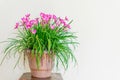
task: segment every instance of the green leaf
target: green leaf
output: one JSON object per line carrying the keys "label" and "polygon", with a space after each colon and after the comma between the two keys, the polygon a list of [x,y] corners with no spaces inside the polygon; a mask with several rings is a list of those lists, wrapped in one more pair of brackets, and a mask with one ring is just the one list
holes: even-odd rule
{"label": "green leaf", "polygon": [[50,55],[51,45],[51,41],[52,40],[48,39],[48,52]]}

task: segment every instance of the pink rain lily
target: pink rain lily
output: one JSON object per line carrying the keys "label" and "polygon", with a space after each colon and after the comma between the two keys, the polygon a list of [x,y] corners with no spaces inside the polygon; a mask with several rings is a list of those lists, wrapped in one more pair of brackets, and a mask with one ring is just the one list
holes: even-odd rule
{"label": "pink rain lily", "polygon": [[67,22],[63,22],[63,26],[69,28],[70,30],[71,26],[68,24],[65,23]]}
{"label": "pink rain lily", "polygon": [[56,15],[53,15],[53,18],[56,22],[57,18]]}
{"label": "pink rain lily", "polygon": [[53,29],[56,27],[53,25],[51,25],[50,28]]}
{"label": "pink rain lily", "polygon": [[61,24],[62,22],[64,25],[65,21],[64,20],[60,18],[59,20]]}
{"label": "pink rain lily", "polygon": [[46,16],[44,15],[46,14],[41,12],[40,15],[41,17]]}
{"label": "pink rain lily", "polygon": [[37,22],[38,23],[39,22],[39,18],[35,18],[35,19]]}
{"label": "pink rain lily", "polygon": [[49,15],[45,15],[43,18],[46,20],[44,21],[49,21],[50,20],[50,16]]}
{"label": "pink rain lily", "polygon": [[63,21],[65,20],[60,18],[59,20],[61,24],[64,24],[62,25],[66,27],[67,25],[65,21]]}
{"label": "pink rain lily", "polygon": [[68,24],[66,27],[70,29],[71,29],[71,26]]}
{"label": "pink rain lily", "polygon": [[42,20],[46,22],[47,24],[50,19],[49,16],[43,13],[39,14],[41,15]]}
{"label": "pink rain lily", "polygon": [[17,22],[15,26],[15,30],[16,29],[19,27],[19,23]]}
{"label": "pink rain lily", "polygon": [[56,27],[60,27],[58,26],[62,27],[61,26],[65,28],[70,29],[71,28],[70,24],[67,23],[67,21],[69,21],[68,17],[66,16],[63,20],[62,18],[58,18],[56,15],[52,14],[46,14],[41,12],[40,14],[40,18],[30,19],[30,14],[26,14],[25,17],[21,18],[21,22],[20,20],[21,23],[16,23],[15,28],[15,29],[19,27],[20,26],[24,26],[27,28],[25,29],[30,29],[30,30],[34,35],[36,32],[36,30],[32,30],[34,27],[35,24],[37,27],[38,23],[41,23],[39,24],[43,26],[46,25],[50,25],[50,28],[53,29]]}
{"label": "pink rain lily", "polygon": [[48,14],[48,18],[51,19],[52,17],[52,15],[50,14]]}
{"label": "pink rain lily", "polygon": [[67,26],[66,22],[62,22],[63,24],[63,26]]}
{"label": "pink rain lily", "polygon": [[43,20],[47,22],[49,21],[49,18],[46,16],[45,16],[41,18],[43,19]]}
{"label": "pink rain lily", "polygon": [[38,25],[38,21],[34,20],[34,25]]}
{"label": "pink rain lily", "polygon": [[29,17],[30,17],[30,14],[27,14],[24,16]]}
{"label": "pink rain lily", "polygon": [[65,20],[68,21],[69,21],[66,15]]}
{"label": "pink rain lily", "polygon": [[37,25],[38,23],[38,21],[36,20],[31,20],[30,23],[32,25]]}
{"label": "pink rain lily", "polygon": [[32,24],[29,22],[26,23],[26,28],[29,29],[32,27]]}
{"label": "pink rain lily", "polygon": [[60,22],[56,22],[56,26],[60,26]]}
{"label": "pink rain lily", "polygon": [[34,24],[34,20],[30,20],[30,24]]}
{"label": "pink rain lily", "polygon": [[21,17],[22,22],[24,23],[28,22],[28,18],[23,17],[22,19]]}
{"label": "pink rain lily", "polygon": [[[41,18],[44,22],[45,21],[46,24],[49,22],[52,17],[52,15],[50,14],[40,13]],[[55,14],[54,17],[55,19]]]}
{"label": "pink rain lily", "polygon": [[32,34],[36,34],[37,31],[35,30],[31,30]]}

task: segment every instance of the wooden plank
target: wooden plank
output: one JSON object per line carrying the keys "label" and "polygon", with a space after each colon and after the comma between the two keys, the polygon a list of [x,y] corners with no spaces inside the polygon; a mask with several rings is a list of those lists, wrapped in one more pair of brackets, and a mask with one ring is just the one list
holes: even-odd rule
{"label": "wooden plank", "polygon": [[52,73],[51,77],[47,78],[36,78],[31,76],[30,72],[26,72],[28,73],[24,73],[19,80],[63,80],[61,74],[59,73]]}

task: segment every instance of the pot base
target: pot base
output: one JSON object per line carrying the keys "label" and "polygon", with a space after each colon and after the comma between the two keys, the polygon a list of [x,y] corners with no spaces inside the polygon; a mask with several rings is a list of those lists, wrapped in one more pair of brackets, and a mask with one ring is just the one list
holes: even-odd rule
{"label": "pot base", "polygon": [[41,78],[47,78],[51,77],[51,71],[32,71],[31,74],[32,77]]}

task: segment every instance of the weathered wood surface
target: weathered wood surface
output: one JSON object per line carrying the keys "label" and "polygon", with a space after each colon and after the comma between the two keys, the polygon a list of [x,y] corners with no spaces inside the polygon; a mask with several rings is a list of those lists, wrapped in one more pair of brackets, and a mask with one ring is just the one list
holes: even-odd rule
{"label": "weathered wood surface", "polygon": [[30,73],[28,72],[29,73],[25,73],[21,76],[19,80],[63,80],[61,74],[59,73],[52,73],[51,77],[47,78],[38,78],[32,77]]}

